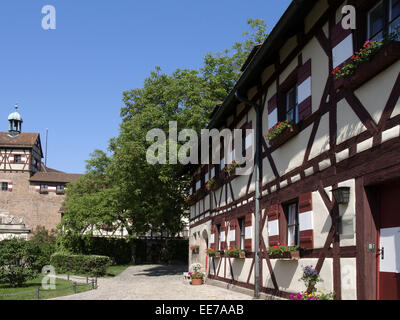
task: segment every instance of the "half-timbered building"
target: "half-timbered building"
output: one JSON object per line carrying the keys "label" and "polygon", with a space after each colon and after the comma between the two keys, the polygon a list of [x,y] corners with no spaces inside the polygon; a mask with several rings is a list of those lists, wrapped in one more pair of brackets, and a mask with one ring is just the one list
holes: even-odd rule
{"label": "half-timbered building", "polygon": [[[190,245],[200,245],[199,253],[190,253],[191,262],[200,262],[205,268],[209,281],[254,291],[257,286],[262,293],[288,298],[290,294],[306,290],[300,279],[303,271],[301,266],[312,265],[324,280],[316,288],[336,292],[336,299],[400,299],[400,163],[400,47],[399,38],[387,42],[366,62],[359,64],[353,74],[338,79],[333,71],[353,61],[358,50],[368,47],[367,40],[380,41],[396,30],[400,20],[400,0],[326,0],[310,1],[294,0],[264,42],[255,48],[244,65],[242,75],[225,101],[214,109],[209,128],[253,128],[256,139],[244,139],[245,149],[254,148],[259,151],[259,175],[252,173],[247,176],[224,173],[225,164],[229,162],[221,151],[221,165],[199,165],[193,175],[190,205]],[[267,254],[267,248],[283,244],[300,247],[300,259],[285,259]],[[270,141],[265,136],[276,124],[289,119],[295,124]],[[231,258],[222,252],[232,247],[246,249],[246,259]],[[208,248],[221,250],[221,257],[208,257],[204,251]],[[355,21],[355,29],[344,27],[343,18]],[[349,11],[343,10],[345,4],[355,7],[355,16],[351,18]],[[205,189],[207,182],[213,178],[217,181],[209,190]]]}
{"label": "half-timbered building", "polygon": [[22,118],[16,107],[15,111],[8,116],[9,126],[8,132],[0,132],[0,183],[1,187],[0,194],[0,240],[10,237],[19,237],[27,239],[38,226],[44,227],[48,230],[55,229],[60,222],[63,211],[62,203],[65,197],[64,192],[67,184],[80,178],[82,174],[70,174],[46,167],[42,161],[44,156],[39,133],[28,133],[22,132]]}

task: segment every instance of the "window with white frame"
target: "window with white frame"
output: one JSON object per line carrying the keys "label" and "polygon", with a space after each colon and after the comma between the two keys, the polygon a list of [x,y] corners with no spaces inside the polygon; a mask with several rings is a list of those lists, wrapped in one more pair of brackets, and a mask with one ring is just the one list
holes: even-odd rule
{"label": "window with white frame", "polygon": [[291,203],[293,204],[288,204],[285,211],[287,220],[287,245],[290,246],[295,246],[300,244],[299,225],[299,221],[298,204],[296,203]]}
{"label": "window with white frame", "polygon": [[[400,0],[388,0],[384,1],[382,0],[375,5],[368,13],[367,20],[367,39],[375,41],[380,41],[386,36],[391,33],[395,32],[399,33],[400,23]],[[399,34],[396,40],[400,40]]]}
{"label": "window with white frame", "polygon": [[298,122],[298,117],[297,96],[297,85],[296,85],[290,89],[286,94],[286,105],[285,114],[286,118],[283,120],[290,120],[296,123]]}
{"label": "window with white frame", "polygon": [[201,180],[200,180],[196,182],[196,191],[200,189],[201,187]]}
{"label": "window with white frame", "polygon": [[221,229],[221,225],[217,225],[218,235],[218,239],[217,250],[221,250],[221,242],[222,238],[221,240],[222,234]]}
{"label": "window with white frame", "polygon": [[211,168],[211,178],[214,178],[215,176],[215,167]]}
{"label": "window with white frame", "polygon": [[239,249],[244,250],[245,248],[245,219],[243,218],[239,218],[238,221],[240,232],[239,245]]}

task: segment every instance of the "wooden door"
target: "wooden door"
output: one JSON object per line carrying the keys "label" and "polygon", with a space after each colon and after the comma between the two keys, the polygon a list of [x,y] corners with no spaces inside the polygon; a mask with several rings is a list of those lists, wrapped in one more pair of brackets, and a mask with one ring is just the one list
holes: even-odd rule
{"label": "wooden door", "polygon": [[380,228],[379,232],[380,242],[379,270],[378,285],[379,290],[378,295],[380,300],[400,300],[400,182],[395,182],[390,184],[385,185],[380,188],[380,213],[379,211]]}

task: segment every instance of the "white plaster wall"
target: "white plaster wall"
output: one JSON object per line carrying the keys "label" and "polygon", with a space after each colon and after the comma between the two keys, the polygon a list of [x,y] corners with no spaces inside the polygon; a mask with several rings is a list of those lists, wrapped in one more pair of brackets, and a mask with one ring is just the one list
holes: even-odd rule
{"label": "white plaster wall", "polygon": [[[304,291],[307,289],[302,281],[298,281],[302,276],[303,271],[302,266],[310,265],[314,267],[316,266],[318,259],[302,259],[298,261],[294,260],[286,260],[272,259],[271,264],[280,290],[294,293]],[[318,291],[322,290],[327,291],[333,291],[333,266],[331,258],[326,258],[321,269],[320,275],[323,280],[323,282],[318,283],[316,287]],[[267,265],[264,259],[263,264],[263,286],[270,288],[274,288]]]}
{"label": "white plaster wall", "polygon": [[357,271],[356,264],[356,258],[340,258],[341,278],[341,290],[342,300],[357,300],[357,280],[356,275]]}
{"label": "white plaster wall", "polygon": [[283,175],[287,173],[300,166],[303,162],[306,149],[310,136],[312,129],[311,125],[294,137],[272,153],[272,157],[277,167],[279,175]]}
{"label": "white plaster wall", "polygon": [[330,149],[329,138],[329,115],[327,112],[321,119],[315,138],[314,142],[312,146],[310,154],[309,159],[310,160]]}
{"label": "white plaster wall", "polygon": [[353,219],[353,234],[344,236],[340,235],[340,246],[356,246],[356,236],[355,231],[356,219],[355,212],[356,214],[355,204],[356,200],[355,193],[355,179],[344,181],[338,184],[339,187],[350,187],[350,196],[348,204],[339,204],[339,213],[343,218],[348,219]]}
{"label": "white plaster wall", "polygon": [[349,139],[367,130],[358,117],[351,108],[345,99],[343,99],[338,102],[337,107],[337,144],[340,144]]}
{"label": "white plaster wall", "polygon": [[263,84],[269,80],[273,73],[274,73],[275,69],[274,65],[270,65],[264,70],[261,76],[262,84]]}
{"label": "white plaster wall", "polygon": [[332,220],[329,214],[329,212],[325,205],[321,196],[318,191],[312,193],[313,216],[314,222],[314,248],[323,248],[325,244],[328,234],[332,224]]}
{"label": "white plaster wall", "polygon": [[329,61],[328,57],[320,45],[317,39],[314,36],[307,44],[302,51],[303,57],[303,63],[311,59],[311,71],[312,81],[311,85],[312,89],[312,111],[314,112],[319,109],[319,108],[325,87],[326,82],[329,76]]}
{"label": "white plaster wall", "polygon": [[291,61],[289,65],[285,68],[283,72],[280,73],[279,78],[279,83],[282,84],[287,78],[295,69],[298,65],[298,61],[297,57]]}
{"label": "white plaster wall", "polygon": [[298,37],[294,36],[290,38],[289,38],[283,46],[281,47],[280,52],[280,62],[282,63],[290,54],[296,47],[297,45],[297,38]]}
{"label": "white plaster wall", "polygon": [[370,114],[376,123],[378,123],[381,117],[384,108],[389,98],[391,92],[393,88],[395,82],[400,72],[400,60],[389,68],[377,75],[357,90],[356,89],[355,94]]}
{"label": "white plaster wall", "polygon": [[327,0],[319,0],[315,5],[309,14],[306,16],[305,21],[305,32],[308,33],[314,25],[323,14],[329,7],[328,2]]}

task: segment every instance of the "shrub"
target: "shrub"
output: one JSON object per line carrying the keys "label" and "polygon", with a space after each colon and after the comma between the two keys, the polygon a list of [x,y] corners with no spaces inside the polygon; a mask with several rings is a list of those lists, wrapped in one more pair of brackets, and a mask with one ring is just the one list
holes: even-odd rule
{"label": "shrub", "polygon": [[110,238],[92,237],[84,235],[65,235],[57,237],[57,251],[66,251],[74,254],[97,255],[107,256],[113,259],[116,264],[126,264],[131,262],[131,243],[124,239],[116,238]]}
{"label": "shrub", "polygon": [[56,234],[55,230],[51,230],[50,232],[43,227],[39,225],[34,232],[32,237],[29,243],[29,249],[35,258],[33,264],[35,271],[40,272],[44,266],[50,264],[51,255],[56,252]]}
{"label": "shrub", "polygon": [[27,281],[36,277],[37,273],[35,270],[34,265],[35,258],[34,253],[31,249],[30,244],[26,241],[22,239],[14,239],[6,240],[0,242],[0,283],[8,284],[12,287],[19,287]]}
{"label": "shrub", "polygon": [[68,273],[87,274],[93,276],[102,276],[106,274],[106,268],[112,264],[111,258],[106,256],[92,255],[76,255],[64,252],[55,252],[51,257],[51,263],[56,269],[57,273]]}

